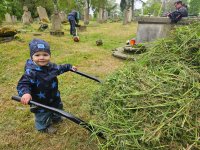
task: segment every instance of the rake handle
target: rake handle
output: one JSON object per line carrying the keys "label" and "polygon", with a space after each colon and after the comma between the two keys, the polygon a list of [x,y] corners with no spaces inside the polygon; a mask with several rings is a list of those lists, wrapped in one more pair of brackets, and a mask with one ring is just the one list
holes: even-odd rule
{"label": "rake handle", "polygon": [[92,76],[79,71],[75,71],[71,69],[70,70],[70,71],[85,77],[100,83],[102,83],[102,81],[97,78]]}
{"label": "rake handle", "polygon": [[[31,100],[30,102],[29,100],[29,104],[33,104],[37,106],[45,109],[56,113],[59,114],[68,119],[79,125],[80,125],[84,128],[91,132],[94,132],[95,130],[91,125],[84,121],[80,119],[69,113],[59,109],[56,109],[56,108],[44,105]],[[18,102],[21,102],[21,97],[17,96],[12,96],[12,100],[14,100]],[[103,133],[101,132],[96,132],[96,135],[102,138],[103,139],[105,139],[105,137]]]}

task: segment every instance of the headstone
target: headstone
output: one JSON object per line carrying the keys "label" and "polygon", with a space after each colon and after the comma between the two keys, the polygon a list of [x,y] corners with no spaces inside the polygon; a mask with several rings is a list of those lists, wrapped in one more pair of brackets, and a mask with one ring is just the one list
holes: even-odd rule
{"label": "headstone", "polygon": [[56,35],[61,36],[59,35],[64,35],[64,32],[61,31],[61,19],[58,12],[56,12],[52,15],[51,19],[52,23],[52,28],[50,32],[51,35]]}
{"label": "headstone", "polygon": [[148,17],[141,17],[138,21],[137,35],[136,39],[136,43],[141,43],[154,41],[156,39],[165,37],[169,34],[169,30],[170,32],[172,26],[171,26],[169,18],[162,18],[154,17],[156,18]]}
{"label": "headstone", "polygon": [[28,11],[28,7],[27,6],[23,6],[23,11]]}
{"label": "headstone", "polygon": [[182,25],[189,24],[196,21],[200,21],[200,18],[191,18],[189,17],[183,18],[176,24],[171,24],[171,20],[167,17],[138,17],[136,20],[138,21],[138,25],[136,37],[136,43],[142,43],[149,42],[153,41],[157,39],[166,37],[170,32],[170,31],[174,26],[175,25]]}
{"label": "headstone", "polygon": [[11,18],[13,23],[16,23],[17,21],[17,17],[13,15],[12,16]]}
{"label": "headstone", "polygon": [[28,11],[28,7],[27,6],[23,6],[23,8],[24,12],[22,16],[22,20],[23,24],[28,25],[33,22],[32,15],[31,17],[31,13],[32,12]]}
{"label": "headstone", "polygon": [[5,19],[7,23],[12,23],[12,19],[10,14],[8,13],[5,14]]}
{"label": "headstone", "polygon": [[37,11],[39,15],[39,17],[42,22],[46,22],[46,23],[50,22],[47,14],[46,9],[40,6],[38,8],[37,6]]}
{"label": "headstone", "polygon": [[51,21],[52,19],[52,30],[55,31],[60,31],[61,29],[61,19],[59,15],[59,13],[54,13],[52,16]]}
{"label": "headstone", "polygon": [[66,23],[67,21],[67,16],[65,12],[61,11],[59,14],[60,18],[62,23]]}
{"label": "headstone", "polygon": [[23,24],[29,25],[32,21],[31,12],[29,11],[24,11],[24,13],[22,17]]}

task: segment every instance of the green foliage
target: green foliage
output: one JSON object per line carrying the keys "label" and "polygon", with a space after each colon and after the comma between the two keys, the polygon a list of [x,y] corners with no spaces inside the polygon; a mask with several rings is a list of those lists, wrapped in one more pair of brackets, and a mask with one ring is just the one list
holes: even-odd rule
{"label": "green foliage", "polygon": [[117,7],[117,3],[116,5],[115,0],[109,0],[107,3],[107,5],[105,7],[108,12],[108,15],[110,15],[111,11],[115,11]]}
{"label": "green foliage", "polygon": [[123,12],[126,7],[127,3],[126,5],[126,0],[121,0],[120,5],[121,11]]}
{"label": "green foliage", "polygon": [[59,10],[63,10],[67,13],[68,13],[70,12],[74,9],[78,11],[82,11],[83,5],[80,1],[80,0],[79,1],[75,0],[77,1],[73,0],[74,1],[70,0],[59,0],[58,2],[58,6]]}
{"label": "green foliage", "polygon": [[0,4],[0,13],[1,11],[0,16],[1,20],[3,19],[4,21],[4,17],[5,13],[9,13],[9,14],[17,16],[19,18],[21,18],[22,12],[21,6],[22,6],[20,2],[17,0],[5,0],[7,1],[2,0]]}
{"label": "green foliage", "polygon": [[198,0],[191,0],[190,3],[189,13],[195,15],[199,15],[200,13],[200,1]]}
{"label": "green foliage", "polygon": [[146,15],[150,14],[154,16],[156,16],[161,15],[159,13],[161,12],[159,12],[161,8],[161,4],[162,4],[160,0],[150,0],[148,1],[147,1],[146,5],[144,7],[144,15]]}
{"label": "green foliage", "polygon": [[104,149],[185,149],[189,147],[192,149],[198,149],[200,146],[200,138],[198,133],[200,132],[200,119],[199,121],[200,107],[200,67],[200,23],[177,28],[169,38],[160,40],[154,43],[154,45],[135,62],[129,62],[120,70],[119,70],[108,79],[99,91],[94,96],[91,107],[93,111],[91,111],[100,117],[101,119],[98,123],[99,130],[103,130],[107,136],[107,140],[104,142],[99,142],[99,148]]}
{"label": "green foliage", "polygon": [[6,8],[4,4],[5,3],[0,3],[0,13],[1,11],[0,16],[0,23],[3,19],[4,21],[4,17],[6,16],[4,16],[6,12]]}
{"label": "green foliage", "polygon": [[117,1],[113,0],[92,0],[91,2],[91,6],[94,13],[94,16],[97,16],[97,14],[100,8],[106,9],[108,11],[109,15],[111,11],[115,11],[117,8],[117,6],[115,2]]}
{"label": "green foliage", "polygon": [[98,12],[99,10],[99,8],[105,8],[105,6],[107,2],[107,0],[92,0],[91,3],[91,4],[93,11]]}

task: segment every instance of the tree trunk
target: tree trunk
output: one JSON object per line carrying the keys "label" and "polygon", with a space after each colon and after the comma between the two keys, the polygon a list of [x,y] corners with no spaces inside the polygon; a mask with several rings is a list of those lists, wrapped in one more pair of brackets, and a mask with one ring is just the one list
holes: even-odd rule
{"label": "tree trunk", "polygon": [[[129,0],[126,0],[126,7],[124,11],[124,16],[123,25],[124,25],[130,22],[130,15],[132,15],[131,8],[131,6]],[[131,17],[131,19],[132,19],[132,18]]]}
{"label": "tree trunk", "polygon": [[123,25],[126,25],[128,22],[128,10],[126,9],[124,9],[124,14]]}
{"label": "tree trunk", "polygon": [[99,8],[99,12],[98,21],[99,23],[103,23],[103,8]]}
{"label": "tree trunk", "polygon": [[131,23],[132,19],[132,7],[129,7],[128,12],[128,23]]}
{"label": "tree trunk", "polygon": [[132,20],[134,20],[135,15],[135,11],[134,6],[135,0],[132,0],[132,5],[131,3],[132,11]]}
{"label": "tree trunk", "polygon": [[108,18],[108,13],[106,9],[104,9],[103,14],[103,22],[106,22]]}
{"label": "tree trunk", "polygon": [[89,1],[87,0],[85,0],[84,14],[84,25],[88,25],[89,23]]}

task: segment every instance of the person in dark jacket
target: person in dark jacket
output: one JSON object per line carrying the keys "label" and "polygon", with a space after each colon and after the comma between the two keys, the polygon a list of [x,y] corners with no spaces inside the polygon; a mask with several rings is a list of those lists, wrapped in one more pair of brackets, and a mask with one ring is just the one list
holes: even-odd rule
{"label": "person in dark jacket", "polygon": [[[76,71],[78,69],[70,64],[58,65],[50,62],[51,55],[50,48],[49,44],[43,40],[39,39],[34,39],[29,43],[30,53],[31,58],[27,60],[25,67],[25,72],[21,78],[18,83],[17,88],[18,93],[21,98],[21,103],[26,104],[31,100],[38,102],[45,105],[60,109],[63,109],[63,105],[61,101],[60,94],[58,87],[58,81],[57,76],[67,71],[72,70]],[[39,108],[35,106],[31,106],[31,112],[33,112],[35,116],[35,126],[38,131],[50,133],[55,133],[56,129],[51,126],[52,123],[56,123],[61,121],[61,116],[57,115],[42,108]]]}
{"label": "person in dark jacket", "polygon": [[68,14],[68,20],[70,24],[70,34],[74,36],[78,36],[76,34],[76,27],[80,26],[78,25],[79,21],[79,19],[78,12],[74,10],[72,10],[72,12]]}
{"label": "person in dark jacket", "polygon": [[171,20],[172,23],[176,23],[181,20],[182,17],[188,17],[188,10],[187,9],[183,4],[181,0],[179,0],[174,3],[174,4],[176,8],[176,11],[173,12],[168,14],[168,16]]}

